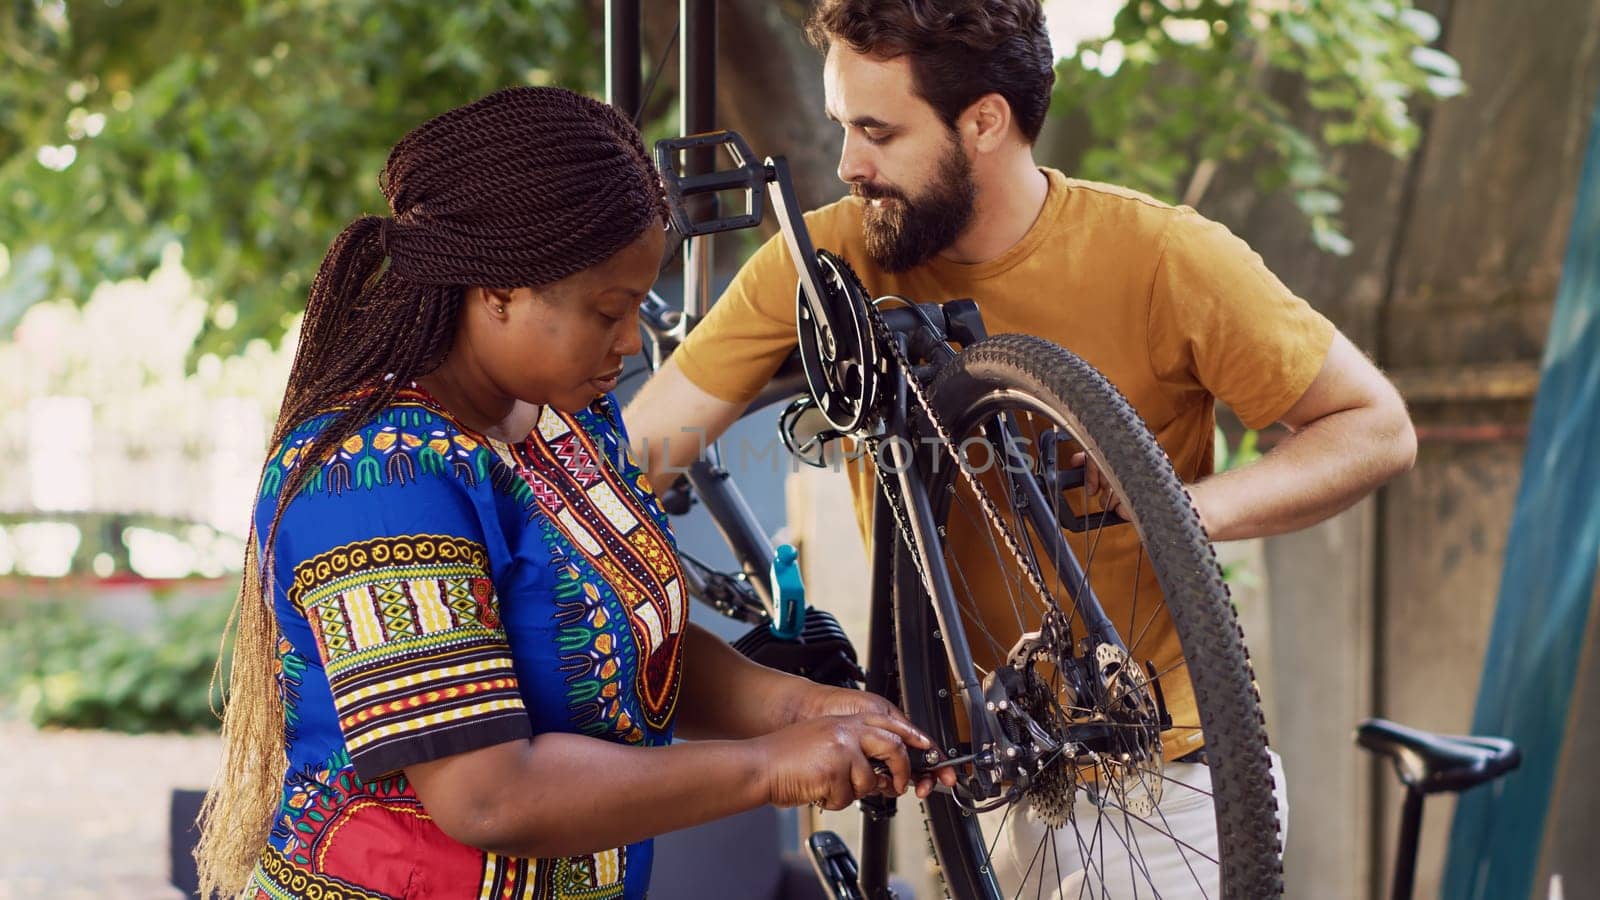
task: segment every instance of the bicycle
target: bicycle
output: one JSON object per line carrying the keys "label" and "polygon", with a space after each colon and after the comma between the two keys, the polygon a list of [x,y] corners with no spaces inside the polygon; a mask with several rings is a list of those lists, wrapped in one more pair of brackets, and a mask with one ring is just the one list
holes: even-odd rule
{"label": "bicycle", "polygon": [[1368,719],[1358,725],[1353,740],[1376,757],[1389,758],[1405,790],[1390,892],[1391,900],[1409,900],[1412,896],[1424,797],[1430,793],[1459,792],[1493,781],[1518,768],[1522,759],[1519,747],[1504,738],[1481,736],[1451,736],[1416,730],[1382,719]]}
{"label": "bicycle", "polygon": [[[865,669],[831,615],[799,603],[786,588],[793,556],[776,557],[714,452],[691,466],[683,483],[664,490],[664,506],[682,513],[693,496],[708,507],[739,563],[739,573],[720,573],[685,557],[689,591],[719,611],[756,627],[735,645],[757,659],[828,682],[863,685],[899,704],[940,748],[914,761],[919,769],[958,767],[958,785],[931,795],[924,805],[929,837],[947,892],[961,900],[1029,893],[1073,869],[1093,896],[1149,895],[1146,841],[1168,841],[1203,893],[1202,862],[1218,867],[1222,897],[1264,898],[1283,892],[1278,826],[1263,720],[1242,636],[1209,543],[1165,454],[1125,399],[1081,358],[1043,340],[1019,335],[988,336],[973,300],[922,305],[901,297],[870,298],[843,258],[811,246],[782,156],[758,161],[737,134],[720,132],[661,141],[656,147],[675,228],[688,239],[760,223],[768,193],[797,274],[798,351],[745,413],[789,399],[778,424],[785,447],[815,465],[829,446],[849,447],[872,463],[876,479],[870,560],[871,610]],[[865,799],[860,865],[830,832],[813,835],[810,849],[835,897],[887,898],[890,799]],[[1204,797],[1216,812],[1217,846],[1211,854],[1164,829],[1163,794],[1176,791]],[[659,365],[694,323],[653,295],[641,308],[651,359]],[[1202,731],[1210,792],[1168,776],[1167,767],[1196,757],[1166,750],[1195,743]],[[1036,847],[1001,849],[1024,809],[1044,829]],[[723,216],[691,209],[707,195],[742,193],[744,212]],[[679,158],[727,153],[735,163],[727,169],[680,172]],[[1154,658],[1152,627],[1167,637],[1162,609],[1182,650],[1177,657]],[[1124,514],[1088,494],[1086,471],[1095,465]],[[1059,858],[1068,833],[1078,864]],[[990,463],[980,468],[970,450],[985,449]],[[1120,568],[1127,583],[1107,585]]]}

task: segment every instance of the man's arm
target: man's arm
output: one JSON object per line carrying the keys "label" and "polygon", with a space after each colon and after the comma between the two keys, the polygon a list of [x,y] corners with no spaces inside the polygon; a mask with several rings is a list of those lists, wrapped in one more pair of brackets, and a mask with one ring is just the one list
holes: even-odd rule
{"label": "man's arm", "polygon": [[623,412],[634,457],[656,491],[665,491],[711,442],[719,438],[741,415],[748,404],[727,401],[706,392],[687,377],[670,357],[662,368],[653,375]]}
{"label": "man's arm", "polygon": [[1346,509],[1386,481],[1410,469],[1415,459],[1418,441],[1400,393],[1365,355],[1342,335],[1337,333],[1321,370],[1299,400],[1280,418],[1292,433],[1253,464],[1205,478],[1190,486],[1191,496],[1212,541],[1226,541],[1279,534],[1307,527]]}

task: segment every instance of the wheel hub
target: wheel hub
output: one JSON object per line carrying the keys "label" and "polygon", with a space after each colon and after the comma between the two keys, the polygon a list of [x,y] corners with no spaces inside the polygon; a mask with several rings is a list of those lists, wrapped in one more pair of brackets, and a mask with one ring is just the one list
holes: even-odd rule
{"label": "wheel hub", "polygon": [[1071,816],[1074,798],[1080,787],[1098,807],[1111,803],[1139,816],[1150,816],[1161,796],[1161,724],[1165,713],[1152,677],[1115,644],[1083,642],[1080,654],[1063,656],[1050,636],[1061,637],[1061,630],[1048,628],[1024,635],[1008,656],[1007,664],[991,673],[985,681],[985,694],[1003,735],[997,756],[1003,781],[1010,783],[1029,799],[1033,815],[1051,827],[1065,827]]}

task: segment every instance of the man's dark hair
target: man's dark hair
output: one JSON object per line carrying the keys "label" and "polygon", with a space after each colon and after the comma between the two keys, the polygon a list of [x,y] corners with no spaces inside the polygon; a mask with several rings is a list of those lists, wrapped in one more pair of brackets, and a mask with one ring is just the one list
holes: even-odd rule
{"label": "man's dark hair", "polygon": [[1006,99],[1021,131],[1030,144],[1036,140],[1045,118],[1054,81],[1053,56],[1039,0],[821,0],[805,24],[808,38],[821,51],[837,40],[854,51],[886,59],[908,55],[915,89],[951,128],[962,111],[983,95],[996,92]]}

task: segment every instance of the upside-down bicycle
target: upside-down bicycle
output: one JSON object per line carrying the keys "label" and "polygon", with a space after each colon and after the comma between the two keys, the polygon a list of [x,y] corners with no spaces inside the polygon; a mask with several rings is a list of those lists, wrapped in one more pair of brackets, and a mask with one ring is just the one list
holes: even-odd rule
{"label": "upside-down bicycle", "polygon": [[[1026,335],[987,336],[973,300],[923,304],[897,297],[870,298],[843,258],[811,246],[782,157],[758,161],[737,134],[721,132],[662,141],[657,150],[677,231],[694,237],[758,223],[768,194],[800,280],[796,301],[798,350],[750,410],[788,399],[778,427],[787,448],[814,463],[833,442],[848,443],[875,471],[869,636],[864,671],[832,616],[793,604],[772,572],[774,553],[725,473],[709,458],[690,467],[685,483],[665,491],[667,508],[686,509],[689,491],[711,510],[741,569],[731,575],[685,560],[691,592],[720,611],[758,626],[737,646],[759,660],[840,684],[863,676],[866,688],[897,702],[939,745],[919,766],[956,766],[960,781],[924,802],[929,836],[947,892],[957,899],[1028,895],[1063,882],[1090,896],[1278,896],[1282,889],[1278,826],[1263,719],[1241,633],[1212,549],[1165,454],[1125,399],[1088,364],[1056,345]],[[888,823],[894,800],[865,800],[860,863],[828,832],[811,837],[812,852],[837,897],[888,897]],[[693,322],[654,297],[642,309],[653,360],[664,360]],[[1177,834],[1164,813],[1177,794],[1209,808],[1217,827]],[[1208,785],[1174,777],[1173,745],[1192,746],[1202,732]],[[743,212],[695,217],[697,197],[742,192]],[[727,168],[685,174],[680,159],[709,152],[733,159]],[[1087,491],[1085,464],[1097,466],[1120,514]],[[1159,856],[1179,860],[1178,884],[1161,883],[1148,864]],[[1158,638],[1175,633],[1176,654]]]}

